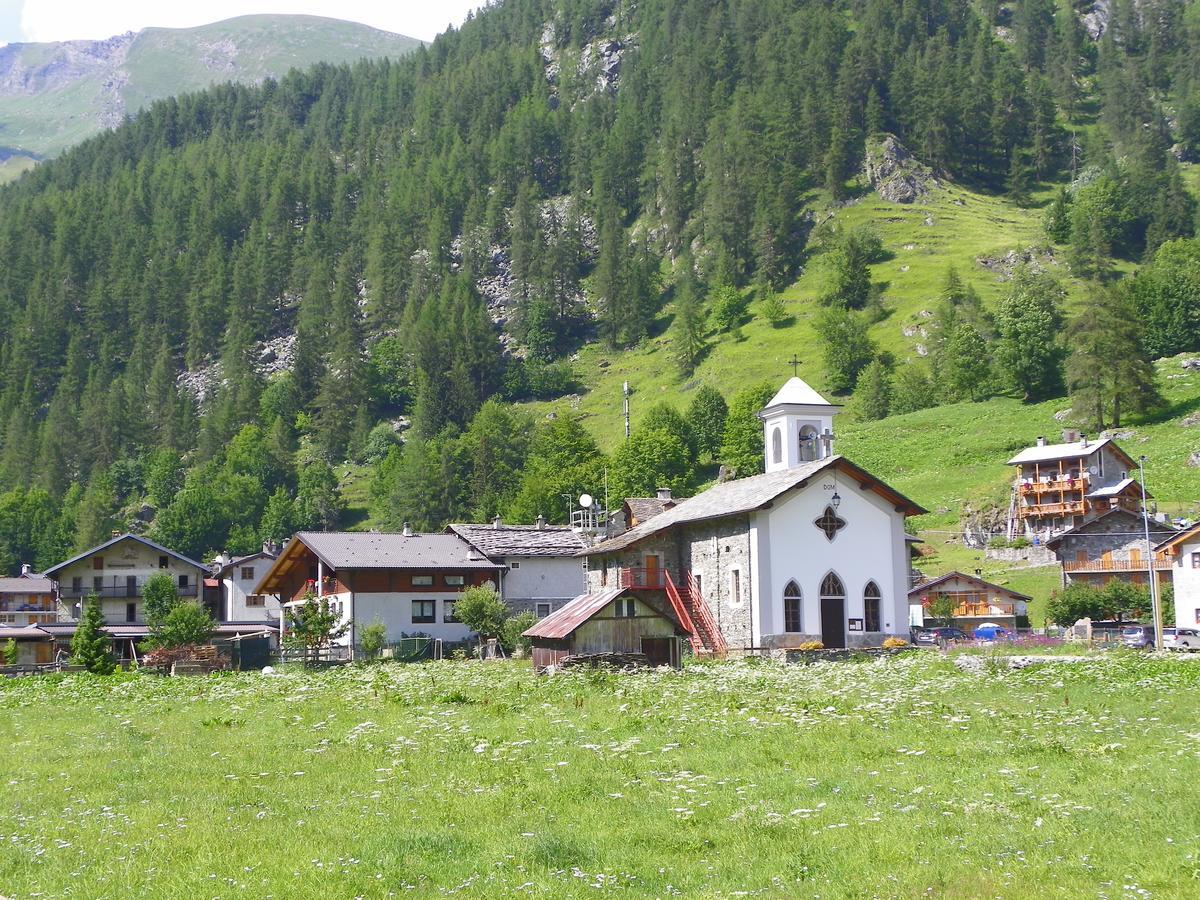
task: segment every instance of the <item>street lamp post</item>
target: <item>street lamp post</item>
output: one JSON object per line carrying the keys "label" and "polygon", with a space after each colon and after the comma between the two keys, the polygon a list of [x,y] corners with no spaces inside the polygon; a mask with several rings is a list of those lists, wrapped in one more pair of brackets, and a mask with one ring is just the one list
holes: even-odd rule
{"label": "street lamp post", "polygon": [[1156,650],[1161,650],[1163,645],[1163,626],[1154,561],[1154,552],[1150,540],[1148,503],[1145,482],[1144,465],[1147,457],[1143,454],[1139,459],[1139,469],[1142,499],[1142,513],[1147,552],[1149,584],[1153,618],[1154,637],[1154,646]]}

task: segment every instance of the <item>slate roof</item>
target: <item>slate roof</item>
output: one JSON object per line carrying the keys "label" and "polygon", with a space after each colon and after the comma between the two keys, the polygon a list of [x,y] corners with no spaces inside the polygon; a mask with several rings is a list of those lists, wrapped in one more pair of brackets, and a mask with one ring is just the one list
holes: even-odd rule
{"label": "slate roof", "polygon": [[207,571],[209,567],[168,548],[158,544],[144,537],[130,533],[126,533],[112,538],[108,541],[87,550],[46,570],[45,575],[49,576],[78,561],[85,559],[98,552],[105,550],[109,547],[126,540],[134,540],[159,552],[169,555],[186,564]]}
{"label": "slate roof", "polygon": [[497,527],[491,524],[450,524],[448,530],[470,544],[484,555],[492,559],[500,559],[508,557],[572,557],[586,546],[586,541],[570,527],[550,526],[544,527],[502,524]]}
{"label": "slate roof", "polygon": [[415,534],[363,532],[301,532],[295,536],[327,565],[335,569],[424,569],[435,568],[458,569],[502,569],[456,534]]}
{"label": "slate roof", "polygon": [[[1127,517],[1130,521],[1128,528],[1130,534],[1143,534],[1144,524],[1141,515],[1122,508],[1116,507],[1070,530],[1064,532],[1046,541],[1045,546],[1054,551],[1066,538],[1090,533],[1099,522],[1114,516],[1120,516]],[[1151,518],[1149,525],[1150,534],[1153,539],[1162,538],[1169,539],[1177,535],[1177,529],[1172,526],[1161,523]]]}
{"label": "slate roof", "polygon": [[915,587],[908,592],[908,596],[912,597],[954,578],[958,578],[984,587],[993,589],[1018,599],[1028,602],[1033,601],[1031,597],[971,575],[956,571],[952,571]]}
{"label": "slate roof", "polygon": [[769,409],[776,406],[785,405],[802,405],[835,407],[814,389],[799,377],[791,377],[763,409]]}
{"label": "slate roof", "polygon": [[639,524],[648,520],[677,505],[679,501],[662,499],[657,498],[628,498],[624,501],[629,507],[632,516]]}
{"label": "slate roof", "polygon": [[1200,533],[1200,523],[1186,528],[1173,535],[1156,545],[1156,550],[1166,549],[1191,540]]}
{"label": "slate roof", "polygon": [[1083,458],[1090,456],[1106,445],[1112,444],[1116,451],[1132,463],[1132,459],[1108,437],[1097,440],[1082,441],[1029,447],[1019,453],[1008,461],[1008,465],[1021,465],[1031,463]]}
{"label": "slate roof", "polygon": [[762,508],[787,491],[800,486],[809,479],[830,468],[845,472],[862,485],[882,494],[910,515],[920,515],[927,511],[843,457],[835,456],[778,471],[718,484],[694,497],[679,501],[678,505],[620,535],[582,551],[580,555],[598,555],[623,549],[674,526],[738,515]]}
{"label": "slate roof", "polygon": [[0,641],[15,640],[49,640],[52,636],[51,632],[44,630],[38,626],[0,626]]}
{"label": "slate roof", "polygon": [[48,594],[53,592],[54,584],[51,579],[36,576],[34,577],[0,577],[0,594]]}

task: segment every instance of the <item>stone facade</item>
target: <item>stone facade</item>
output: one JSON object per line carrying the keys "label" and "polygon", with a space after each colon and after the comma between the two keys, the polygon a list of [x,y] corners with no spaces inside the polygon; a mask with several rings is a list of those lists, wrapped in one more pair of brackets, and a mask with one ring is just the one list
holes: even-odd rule
{"label": "stone facade", "polygon": [[684,566],[699,582],[702,593],[729,647],[750,647],[754,645],[751,613],[756,587],[753,581],[751,536],[748,516],[743,515],[692,525],[681,529],[680,539]]}
{"label": "stone facade", "polygon": [[[1119,509],[1061,536],[1052,545],[1064,568],[1064,584],[1079,582],[1099,587],[1115,578],[1138,584],[1147,584],[1148,556],[1142,517]],[[1170,527],[1150,521],[1150,544],[1155,546],[1176,532]],[[1156,572],[1161,583],[1170,577],[1169,561],[1156,561]]]}

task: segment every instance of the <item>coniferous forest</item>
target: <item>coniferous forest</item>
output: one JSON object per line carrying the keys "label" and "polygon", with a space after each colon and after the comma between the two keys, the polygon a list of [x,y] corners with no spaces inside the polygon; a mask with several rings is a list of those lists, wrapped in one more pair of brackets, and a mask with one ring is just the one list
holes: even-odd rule
{"label": "coniferous forest", "polygon": [[[957,183],[1024,202],[1035,185],[1063,185],[1046,212],[1046,233],[1069,246],[1072,271],[1092,284],[1080,321],[1120,326],[1077,328],[1078,346],[1038,346],[1062,324],[1061,288],[1042,276],[1019,277],[1001,307],[987,311],[949,274],[927,372],[894,373],[869,344],[871,235],[841,236],[821,320],[832,385],[861,394],[868,417],[930,400],[932,382],[959,399],[977,391],[986,354],[1005,388],[1033,401],[1071,390],[1101,423],[1156,402],[1148,358],[1200,348],[1195,207],[1177,163],[1200,151],[1200,11],[1185,0],[1117,0],[1097,40],[1083,19],[1091,4],[931,0],[505,0],[403,60],[317,67],[251,88],[229,85],[163,101],[0,191],[0,570],[47,565],[131,525],[186,554],[245,550],[304,528],[337,527],[343,510],[334,466],[350,460],[371,466],[373,516],[381,526],[433,528],[461,519],[565,517],[564,495],[596,483],[603,461],[590,434],[570,416],[534,424],[516,403],[573,391],[570,356],[587,340],[628,348],[650,336],[663,305],[674,304],[672,351],[685,377],[701,354],[700,318],[735,321],[748,292],[774,293],[794,281],[813,253],[814,207],[842,200],[872,138],[891,133],[924,165]],[[683,411],[662,405],[609,463],[613,496],[694,485],[698,463],[726,462],[745,474],[758,464],[757,425],[746,426],[765,389],[753,385],[728,398],[706,388]],[[1090,384],[1087,359],[1129,359],[1116,384]]]}

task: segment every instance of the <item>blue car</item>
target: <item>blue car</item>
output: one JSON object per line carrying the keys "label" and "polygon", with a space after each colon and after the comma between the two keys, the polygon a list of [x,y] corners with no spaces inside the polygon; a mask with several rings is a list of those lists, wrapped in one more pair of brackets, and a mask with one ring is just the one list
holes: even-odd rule
{"label": "blue car", "polygon": [[973,633],[975,639],[981,641],[989,641],[1008,640],[1012,639],[1013,634],[1009,629],[998,625],[985,624],[976,627]]}

